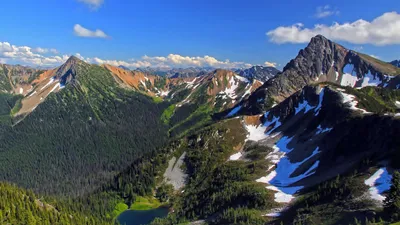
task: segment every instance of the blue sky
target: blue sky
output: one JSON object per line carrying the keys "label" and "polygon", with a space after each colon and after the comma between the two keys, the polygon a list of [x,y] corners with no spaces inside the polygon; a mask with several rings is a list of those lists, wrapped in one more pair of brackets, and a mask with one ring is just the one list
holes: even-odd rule
{"label": "blue sky", "polygon": [[[393,0],[380,3],[370,0],[305,1],[229,0],[210,0],[196,1],[178,0],[160,1],[152,0],[142,1],[120,0],[66,0],[62,1],[46,0],[15,0],[2,2],[2,11],[0,18],[3,22],[0,37],[0,63],[18,63],[30,65],[55,66],[62,63],[69,55],[76,54],[89,62],[98,63],[123,64],[133,68],[139,66],[165,66],[176,67],[195,66],[240,67],[271,62],[282,68],[290,59],[295,57],[300,49],[305,47],[311,36],[321,33],[347,47],[376,56],[386,61],[400,58],[400,14],[400,5]],[[314,29],[316,24],[323,24],[318,29]],[[353,23],[361,18],[365,21]]]}

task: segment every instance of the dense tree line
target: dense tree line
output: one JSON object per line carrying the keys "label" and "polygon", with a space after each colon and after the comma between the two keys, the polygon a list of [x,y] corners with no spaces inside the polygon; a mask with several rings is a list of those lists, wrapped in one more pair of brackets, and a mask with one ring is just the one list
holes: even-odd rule
{"label": "dense tree line", "polygon": [[98,219],[97,217],[90,214],[83,214],[80,212],[65,209],[61,209],[56,205],[49,204],[41,200],[31,191],[26,191],[13,185],[6,183],[0,183],[0,194],[1,198],[0,205],[0,224],[27,225],[76,225],[74,224],[90,225],[111,224]]}
{"label": "dense tree line", "polygon": [[385,212],[389,214],[392,220],[396,221],[400,220],[400,172],[396,171],[393,174],[391,182],[392,184],[390,189],[384,202],[384,204]]}

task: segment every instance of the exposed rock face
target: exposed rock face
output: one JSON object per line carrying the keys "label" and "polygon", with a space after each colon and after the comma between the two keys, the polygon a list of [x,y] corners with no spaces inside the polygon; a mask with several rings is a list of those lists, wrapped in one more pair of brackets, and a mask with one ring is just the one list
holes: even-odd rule
{"label": "exposed rock face", "polygon": [[167,169],[164,174],[164,178],[165,182],[171,184],[175,188],[173,189],[178,190],[184,187],[187,178],[187,174],[181,169],[182,164],[183,165],[186,153],[185,151],[177,160],[174,156],[169,162],[169,164]]}
{"label": "exposed rock face", "polygon": [[59,80],[62,85],[64,85],[74,80],[76,76],[77,71],[77,67],[79,64],[86,63],[74,56],[71,56],[64,64],[57,69],[55,76],[55,78]]}
{"label": "exposed rock face", "polygon": [[274,67],[254,66],[253,67],[246,69],[240,69],[235,72],[238,73],[238,74],[249,79],[250,80],[258,80],[264,83],[279,73],[280,71]]}
{"label": "exposed rock face", "polygon": [[320,35],[314,37],[306,48],[301,50],[296,58],[292,60],[284,67],[283,72],[270,79],[261,87],[250,96],[248,100],[243,102],[241,112],[243,114],[258,114],[268,109],[275,103],[279,103],[300,89],[307,85],[320,82],[330,82],[346,86],[359,87],[370,85],[374,85],[387,86],[391,77],[386,75],[394,76],[400,74],[400,70],[392,65],[378,60],[369,56],[349,50],[340,45],[333,42]]}

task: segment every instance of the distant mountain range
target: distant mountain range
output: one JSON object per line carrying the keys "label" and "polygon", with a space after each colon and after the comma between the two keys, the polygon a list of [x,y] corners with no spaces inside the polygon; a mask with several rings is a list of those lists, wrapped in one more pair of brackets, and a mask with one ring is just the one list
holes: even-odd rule
{"label": "distant mountain range", "polygon": [[[168,77],[169,78],[183,78],[196,77],[204,75],[215,70],[217,68],[205,67],[200,67],[178,68],[167,69],[165,68],[153,68],[147,67],[149,68],[138,68],[134,70],[137,71],[155,75]],[[245,69],[230,69],[239,75],[247,78],[251,80],[258,80],[264,82],[276,75],[280,71],[273,67],[255,66]],[[130,69],[123,66],[118,66],[123,69],[128,70]]]}
{"label": "distant mountain range", "polygon": [[280,71],[274,67],[254,66],[253,67],[246,69],[239,69],[235,71],[237,73],[242,76],[247,78],[251,80],[255,79],[260,81],[265,82],[279,73]]}

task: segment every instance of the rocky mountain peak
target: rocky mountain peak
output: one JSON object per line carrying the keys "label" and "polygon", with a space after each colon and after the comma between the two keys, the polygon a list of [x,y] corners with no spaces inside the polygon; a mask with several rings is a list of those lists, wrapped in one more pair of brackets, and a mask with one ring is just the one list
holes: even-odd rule
{"label": "rocky mountain peak", "polygon": [[85,62],[75,56],[71,56],[66,62],[57,69],[55,76],[55,78],[59,79],[61,84],[65,85],[67,83],[71,82],[76,77],[77,71],[79,65],[86,64]]}

